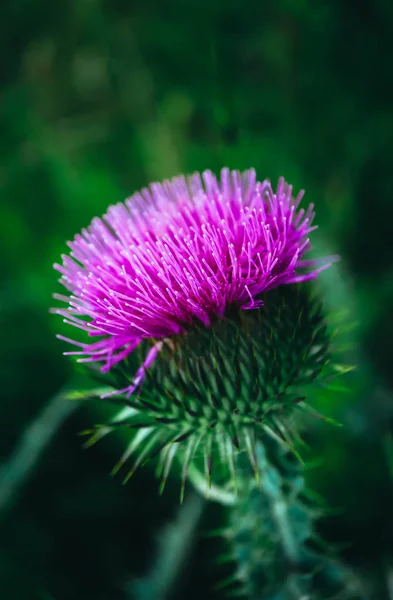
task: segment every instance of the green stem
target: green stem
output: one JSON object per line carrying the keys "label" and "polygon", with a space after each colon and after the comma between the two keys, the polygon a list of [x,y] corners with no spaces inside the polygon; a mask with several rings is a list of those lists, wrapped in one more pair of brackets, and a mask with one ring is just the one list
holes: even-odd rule
{"label": "green stem", "polygon": [[277,529],[282,542],[283,549],[287,557],[290,562],[296,563],[298,559],[298,547],[288,517],[288,508],[284,501],[280,500],[276,501],[272,500],[272,515],[277,525]]}
{"label": "green stem", "polygon": [[312,544],[314,536],[314,510],[305,499],[305,484],[301,466],[293,461],[289,451],[276,440],[266,440],[266,447],[257,441],[256,453],[259,476],[259,484],[247,466],[238,469],[239,491],[238,501],[231,509],[228,536],[232,544],[233,557],[238,565],[237,576],[243,593],[250,600],[331,600],[335,598],[352,600],[362,597],[352,590],[353,580],[348,571],[326,552],[315,550]]}
{"label": "green stem", "polygon": [[187,565],[187,561],[195,538],[195,532],[205,504],[204,499],[194,492],[187,497],[185,504],[180,509],[175,521],[165,526],[157,541],[157,549],[149,572],[141,579],[132,583],[130,597],[134,600],[166,600],[172,598],[177,585]]}
{"label": "green stem", "polygon": [[[79,403],[69,401],[74,395],[65,389],[60,391],[51,398],[38,416],[26,428],[13,452],[7,462],[2,465],[0,471],[0,518],[6,513],[6,509],[11,506],[11,502],[25,483],[56,432],[73,412],[79,407]],[[87,397],[88,393],[80,396]]]}
{"label": "green stem", "polygon": [[191,482],[196,490],[206,499],[211,501],[215,501],[225,506],[232,506],[236,504],[237,500],[236,494],[222,487],[220,487],[212,483],[209,485],[204,474],[200,472],[195,465],[191,464],[188,473],[188,478]]}

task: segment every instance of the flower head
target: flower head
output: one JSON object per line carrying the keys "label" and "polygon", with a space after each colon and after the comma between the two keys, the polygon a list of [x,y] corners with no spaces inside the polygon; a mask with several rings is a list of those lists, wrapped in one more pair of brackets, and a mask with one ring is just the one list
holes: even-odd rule
{"label": "flower head", "polygon": [[[319,271],[329,266],[329,261],[304,260],[303,256],[310,248],[308,235],[313,229],[313,205],[299,209],[302,192],[294,199],[291,188],[281,178],[274,193],[269,181],[257,182],[254,169],[241,173],[223,168],[219,182],[209,170],[186,179],[182,176],[160,184],[156,183],[129,198],[125,203],[111,206],[102,219],[97,218],[69,244],[71,254],[63,256],[63,264],[54,267],[62,273],[61,282],[71,293],[70,297],[60,296],[56,298],[69,303],[66,308],[57,310],[69,324],[87,331],[89,336],[101,338],[91,344],[74,342],[81,350],[67,354],[79,354],[81,362],[103,362],[102,371],[108,371],[115,364],[122,360],[146,339],[162,340],[187,331],[195,325],[211,326],[216,320],[223,319],[231,309],[254,309],[262,306],[261,294],[282,284],[301,282],[314,278]],[[156,345],[143,367],[148,366],[161,346]]]}
{"label": "flower head", "polygon": [[255,442],[267,432],[291,444],[291,419],[294,408],[308,410],[301,390],[323,372],[329,358],[330,339],[319,303],[312,298],[306,286],[281,284],[303,284],[329,265],[329,258],[320,261],[303,259],[310,246],[308,235],[312,230],[313,207],[299,208],[302,192],[294,199],[291,187],[281,178],[275,193],[268,181],[257,182],[254,169],[242,174],[223,169],[219,182],[210,171],[153,185],[120,204],[111,207],[102,219],[97,218],[70,243],[71,255],[63,256],[63,264],[55,266],[62,274],[61,283],[71,292],[71,296],[56,296],[69,305],[57,311],[68,323],[101,338],[92,344],[75,342],[81,349],[67,354],[77,354],[82,362],[102,362],[101,371],[109,371],[116,380],[112,392],[125,408],[107,424],[93,432],[92,442],[120,426],[138,430],[116,468],[120,468],[136,450],[138,454],[129,476],[142,461],[160,453],[162,481],[166,479],[175,453],[183,453],[182,490],[190,465],[198,455],[204,464],[207,480],[211,479],[213,456],[219,454],[219,476],[234,478],[235,453],[244,449],[256,471]]}

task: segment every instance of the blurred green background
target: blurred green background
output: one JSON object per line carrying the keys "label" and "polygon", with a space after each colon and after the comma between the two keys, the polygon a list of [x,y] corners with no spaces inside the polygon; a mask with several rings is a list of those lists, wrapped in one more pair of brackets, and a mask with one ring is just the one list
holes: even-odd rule
{"label": "blurred green background", "polygon": [[[178,518],[178,483],[173,479],[160,499],[152,467],[138,472],[126,487],[108,475],[123,445],[111,438],[86,451],[77,433],[99,419],[101,408],[62,402],[58,393],[76,377],[73,363],[61,355],[66,346],[54,334],[71,335],[59,317],[49,314],[53,291],[60,291],[53,265],[66,250],[65,242],[113,203],[118,202],[152,181],[195,170],[255,167],[260,178],[285,176],[298,189],[305,187],[307,201],[315,202],[320,229],[313,235],[317,253],[340,253],[342,261],[320,277],[319,285],[333,314],[345,309],[344,324],[357,323],[347,335],[349,344],[343,361],[357,363],[357,370],[346,377],[347,393],[337,392],[314,399],[319,409],[344,423],[342,429],[312,422],[307,440],[321,465],[309,472],[309,483],[337,511],[320,522],[321,533],[341,550],[343,557],[360,575],[371,599],[393,599],[393,262],[393,68],[393,3],[389,0],[286,0],[266,1],[170,0],[68,0],[59,4],[48,0],[2,0],[0,8],[0,210],[1,278],[0,301],[1,352],[0,487],[0,597],[5,600],[122,600],[165,597],[149,591],[161,538],[169,541],[167,525]],[[166,598],[224,598],[213,586],[231,573],[231,566],[216,564],[215,555],[226,550],[224,540],[206,537],[206,532],[225,521],[225,510],[216,504],[205,505],[182,575]],[[199,509],[189,505],[178,531],[191,523]]]}

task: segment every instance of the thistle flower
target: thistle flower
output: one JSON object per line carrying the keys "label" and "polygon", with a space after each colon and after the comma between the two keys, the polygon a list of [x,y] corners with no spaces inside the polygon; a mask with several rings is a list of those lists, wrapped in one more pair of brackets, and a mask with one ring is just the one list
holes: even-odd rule
{"label": "thistle flower", "polygon": [[[301,402],[295,392],[300,383],[317,375],[326,361],[327,339],[319,308],[301,291],[283,292],[283,284],[299,284],[314,278],[331,264],[331,260],[308,260],[303,257],[311,247],[308,236],[313,229],[313,204],[305,210],[299,206],[303,193],[294,198],[291,187],[281,178],[274,193],[269,181],[257,182],[254,169],[241,173],[223,168],[219,182],[211,171],[154,184],[120,204],[111,207],[102,219],[97,218],[69,244],[71,252],[56,269],[62,273],[61,282],[70,292],[70,296],[55,296],[69,305],[56,311],[70,324],[100,339],[90,344],[59,337],[78,346],[79,350],[65,353],[78,355],[79,362],[102,363],[101,372],[123,373],[126,386],[113,392],[122,395],[127,411],[104,432],[117,424],[147,429],[138,463],[151,454],[166,449],[163,472],[167,471],[174,454],[172,441],[187,440],[183,475],[202,440],[207,474],[210,479],[212,446],[217,442],[228,466],[232,470],[232,447],[247,448],[252,462],[255,428],[268,423],[282,436],[282,421],[271,420],[271,411]],[[137,446],[133,441],[121,464]]]}
{"label": "thistle flower", "polygon": [[308,235],[313,229],[313,206],[298,210],[302,192],[294,200],[291,187],[281,179],[275,194],[268,181],[257,182],[254,169],[241,174],[223,169],[220,183],[210,171],[203,172],[204,186],[198,173],[189,178],[179,177],[161,184],[156,183],[134,195],[123,204],[113,205],[102,219],[97,218],[70,243],[71,256],[63,255],[63,265],[54,265],[62,274],[61,282],[71,293],[70,297],[56,296],[68,303],[68,308],[56,310],[71,324],[103,339],[92,344],[80,343],[79,361],[104,361],[102,371],[107,371],[131,352],[145,339],[163,339],[185,332],[197,323],[209,327],[217,319],[223,319],[230,308],[251,309],[262,306],[261,293],[283,284],[302,282],[313,278],[330,264],[301,258],[310,248]]}

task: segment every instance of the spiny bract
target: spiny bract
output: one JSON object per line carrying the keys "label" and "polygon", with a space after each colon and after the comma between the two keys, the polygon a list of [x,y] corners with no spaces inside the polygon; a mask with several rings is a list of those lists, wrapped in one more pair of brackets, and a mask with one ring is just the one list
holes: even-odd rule
{"label": "spiny bract", "polygon": [[258,182],[254,169],[241,173],[223,168],[219,181],[210,171],[154,184],[131,197],[125,203],[110,207],[102,219],[97,218],[69,244],[71,251],[56,268],[62,273],[61,282],[70,292],[71,296],[57,295],[68,306],[55,310],[71,325],[100,340],[89,344],[58,336],[80,347],[74,353],[80,362],[101,363],[101,371],[124,377],[114,385],[112,393],[125,407],[121,415],[94,435],[93,440],[121,425],[139,429],[118,466],[137,450],[138,457],[131,472],[142,462],[155,454],[161,454],[162,476],[165,480],[175,453],[180,449],[183,463],[183,484],[192,460],[202,457],[209,482],[213,462],[234,477],[235,451],[245,449],[255,467],[255,443],[266,427],[290,443],[291,416],[295,407],[305,408],[302,387],[318,376],[328,359],[329,340],[319,307],[301,287],[331,263],[331,259],[309,260],[302,257],[311,247],[308,236],[313,229],[313,206],[298,208],[303,194],[292,197],[292,188],[281,178],[274,193],[269,181]]}
{"label": "spiny bract", "polygon": [[[246,451],[257,476],[255,444],[266,436],[266,429],[291,447],[296,412],[309,409],[304,393],[319,375],[320,379],[330,373],[329,353],[330,336],[324,321],[320,305],[303,285],[281,287],[262,296],[264,307],[251,311],[235,311],[224,320],[217,320],[210,328],[198,327],[186,334],[175,336],[162,342],[161,350],[146,372],[134,396],[116,395],[116,402],[124,403],[124,409],[107,425],[98,428],[93,434],[92,442],[119,428],[139,429],[116,468],[120,469],[133,453],[137,453],[137,457],[126,478],[132,474],[138,465],[157,454],[161,455],[161,476],[163,485],[175,454],[180,454],[182,460],[183,486],[191,461],[203,462],[208,483],[214,470],[218,480],[231,480],[235,485],[235,462],[238,451]],[[115,390],[126,385],[139,360],[137,350],[113,372],[114,378],[112,383]],[[148,350],[142,345],[139,350],[142,354]]]}

